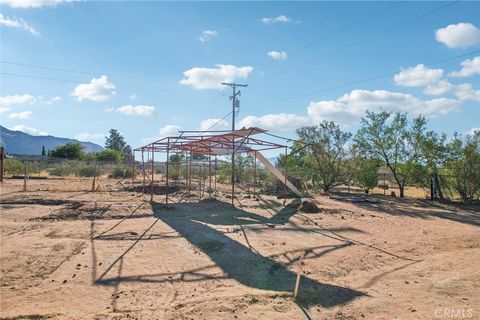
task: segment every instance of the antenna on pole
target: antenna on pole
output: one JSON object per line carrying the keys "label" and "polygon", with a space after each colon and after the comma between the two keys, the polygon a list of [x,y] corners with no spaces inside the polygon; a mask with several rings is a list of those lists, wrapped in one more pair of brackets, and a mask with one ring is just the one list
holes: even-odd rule
{"label": "antenna on pole", "polygon": [[237,91],[237,87],[247,87],[249,84],[242,84],[222,82],[221,85],[228,86],[232,87],[234,93],[229,97],[232,101],[232,156],[231,154],[232,159],[231,166],[232,164],[231,172],[232,198],[232,204],[234,207],[235,180],[235,137],[233,133],[235,130],[235,119],[236,113],[239,108],[239,101],[237,98],[238,95],[242,95],[240,91]]}

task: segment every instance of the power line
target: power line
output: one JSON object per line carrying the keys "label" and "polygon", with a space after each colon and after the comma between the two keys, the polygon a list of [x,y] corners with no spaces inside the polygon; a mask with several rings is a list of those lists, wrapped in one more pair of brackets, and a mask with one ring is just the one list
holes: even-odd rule
{"label": "power line", "polygon": [[[329,87],[312,91],[282,99],[279,101],[285,101],[292,100],[310,95],[327,91],[344,87],[349,86],[355,84],[366,82],[385,77],[394,75],[394,74],[398,73],[398,69],[397,71],[385,73],[367,78],[349,82]],[[435,61],[424,64],[427,66],[431,66],[445,62],[476,54],[480,52],[480,50],[476,50],[471,52]]]}
{"label": "power line", "polygon": [[55,81],[71,83],[79,83],[79,81],[68,80],[64,79],[52,78],[39,76],[35,76],[22,74],[13,73],[5,72],[0,72],[1,75],[13,76],[18,77],[27,78],[44,80]]}
{"label": "power line", "polygon": [[369,40],[379,36],[383,34],[399,28],[419,20],[430,15],[442,10],[446,8],[454,5],[460,2],[462,0],[456,0],[458,1],[451,2],[429,11],[413,18],[401,23],[391,27],[372,35],[353,42],[337,49],[332,50],[321,55],[306,62],[306,63],[310,63],[319,60],[319,59],[330,55],[351,47],[367,40]]}
{"label": "power line", "polygon": [[0,60],[0,64],[1,63],[12,65],[29,67],[34,68],[43,69],[66,72],[83,74],[92,75],[99,75],[99,73],[89,72],[63,68],[54,67],[31,64],[28,64],[11,61],[4,60]]}
{"label": "power line", "polygon": [[232,110],[231,112],[227,113],[223,118],[219,119],[212,125],[200,133],[203,133],[210,130],[210,129],[214,127],[226,118],[231,114],[232,114]]}

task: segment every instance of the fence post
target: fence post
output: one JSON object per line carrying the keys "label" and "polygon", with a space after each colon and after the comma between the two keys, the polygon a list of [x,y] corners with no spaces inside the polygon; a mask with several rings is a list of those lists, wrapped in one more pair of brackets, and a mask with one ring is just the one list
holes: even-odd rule
{"label": "fence post", "polygon": [[24,162],[24,180],[23,191],[27,191],[27,180],[28,168],[28,164],[26,159]]}
{"label": "fence post", "polygon": [[3,182],[4,174],[4,166],[5,154],[5,150],[3,146],[1,147],[0,148],[0,182],[4,183]]}

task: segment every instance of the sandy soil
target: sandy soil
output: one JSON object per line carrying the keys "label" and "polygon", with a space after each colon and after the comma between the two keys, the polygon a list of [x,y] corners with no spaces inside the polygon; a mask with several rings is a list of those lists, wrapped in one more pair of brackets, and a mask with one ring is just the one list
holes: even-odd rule
{"label": "sandy soil", "polygon": [[[433,203],[418,199],[403,199],[374,195],[369,202],[342,201],[316,195],[315,201],[323,211],[315,214],[297,212],[272,196],[262,196],[257,200],[241,196],[234,209],[224,194],[218,194],[216,200],[198,200],[198,193],[191,198],[192,203],[183,202],[165,206],[163,195],[155,195],[153,204],[148,196],[129,191],[114,191],[118,184],[99,180],[102,189],[95,193],[88,192],[92,181],[30,180],[30,192],[21,192],[22,181],[7,180],[1,187],[1,250],[0,317],[11,319],[287,319],[480,319],[480,207]],[[298,273],[302,275],[298,299],[291,297]],[[188,199],[187,194],[179,192],[173,200]]]}

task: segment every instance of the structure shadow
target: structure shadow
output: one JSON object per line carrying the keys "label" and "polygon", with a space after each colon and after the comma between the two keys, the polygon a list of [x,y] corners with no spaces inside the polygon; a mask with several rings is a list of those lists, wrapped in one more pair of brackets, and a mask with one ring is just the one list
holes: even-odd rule
{"label": "structure shadow", "polygon": [[[269,219],[233,207],[217,201],[210,201],[208,209],[199,204],[178,204],[167,206],[153,202],[152,207],[154,217],[159,219],[174,229],[187,240],[209,256],[212,261],[224,271],[226,277],[232,278],[242,284],[256,289],[292,292],[294,287],[297,274],[289,270],[286,266],[271,259],[263,256],[238,242],[231,239],[221,232],[209,227],[208,224],[232,225],[240,225],[276,222],[275,216]],[[365,294],[359,291],[339,286],[321,283],[310,278],[302,276],[298,303],[306,307],[313,304],[328,307],[344,304],[356,298]],[[281,214],[289,215],[294,214],[287,210]],[[346,246],[339,246],[329,250],[332,251]]]}
{"label": "structure shadow", "polygon": [[469,204],[433,202],[427,200],[400,198],[376,195],[372,195],[368,197],[376,200],[373,202],[351,202],[352,205],[385,214],[409,216],[415,218],[428,219],[434,217],[476,226],[480,226],[480,204]]}

